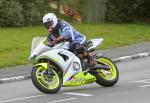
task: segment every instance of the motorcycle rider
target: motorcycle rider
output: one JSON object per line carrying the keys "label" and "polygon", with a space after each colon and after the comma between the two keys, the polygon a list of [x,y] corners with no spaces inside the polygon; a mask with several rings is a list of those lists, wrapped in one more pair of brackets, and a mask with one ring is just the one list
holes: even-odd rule
{"label": "motorcycle rider", "polygon": [[86,47],[87,43],[86,37],[79,32],[74,29],[69,23],[63,20],[58,19],[55,14],[51,13],[46,13],[48,14],[45,14],[43,18],[43,22],[48,31],[48,45],[50,46],[54,45],[59,42],[64,41],[62,40],[69,41],[71,43],[70,47],[72,52],[79,54],[80,54],[84,55],[82,56],[88,59],[87,60],[88,67],[95,65],[95,61],[93,57],[91,56],[90,56],[89,52],[88,52]]}

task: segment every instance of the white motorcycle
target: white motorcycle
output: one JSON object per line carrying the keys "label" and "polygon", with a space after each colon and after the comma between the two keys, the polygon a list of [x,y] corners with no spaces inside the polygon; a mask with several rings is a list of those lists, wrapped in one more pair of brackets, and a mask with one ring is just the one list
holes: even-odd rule
{"label": "white motorcycle", "polygon": [[[96,61],[97,62],[95,66],[91,67],[90,68],[86,66],[86,60],[69,51],[70,47],[70,43],[69,42],[65,42],[59,43],[56,45],[52,47],[46,46],[45,42],[47,38],[45,37],[34,37],[32,43],[32,47],[31,54],[29,58],[30,62],[34,64],[33,69],[32,67],[31,78],[33,83],[36,88],[42,92],[48,94],[55,93],[59,91],[61,87],[66,86],[64,87],[74,86],[78,86],[95,82],[102,86],[106,87],[115,85],[117,82],[119,77],[119,73],[117,68],[115,64],[108,58],[101,55],[102,54],[97,54],[93,55]],[[104,38],[99,38],[101,39],[92,39],[90,45],[89,43],[88,51],[94,51],[97,46],[102,43],[103,39]]]}

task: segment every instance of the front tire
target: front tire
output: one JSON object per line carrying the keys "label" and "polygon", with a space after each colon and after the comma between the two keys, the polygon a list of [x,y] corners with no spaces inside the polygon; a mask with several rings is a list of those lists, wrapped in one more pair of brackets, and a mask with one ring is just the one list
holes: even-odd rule
{"label": "front tire", "polygon": [[36,66],[32,68],[31,77],[33,83],[35,87],[39,90],[44,93],[49,94],[55,93],[59,91],[62,85],[63,81],[61,76],[61,72],[58,71],[58,67],[57,69],[54,65],[50,65],[54,74],[53,78],[52,79],[47,76],[49,74],[46,74],[46,68],[43,67],[39,65],[37,66]]}
{"label": "front tire", "polygon": [[108,66],[109,66],[110,69],[108,71],[106,70],[100,69],[94,70],[96,71],[92,74],[97,78],[96,83],[102,86],[107,87],[112,86],[116,84],[119,78],[119,72],[116,65],[112,62],[114,61],[110,61],[112,60],[108,58],[103,56],[96,56],[96,60],[99,62],[106,64]]}

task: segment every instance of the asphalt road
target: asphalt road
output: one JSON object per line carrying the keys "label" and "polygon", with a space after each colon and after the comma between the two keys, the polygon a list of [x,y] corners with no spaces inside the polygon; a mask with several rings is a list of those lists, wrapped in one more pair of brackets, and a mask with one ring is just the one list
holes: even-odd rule
{"label": "asphalt road", "polygon": [[131,61],[128,61],[117,64],[118,67],[120,72],[120,78],[117,84],[113,87],[102,87],[96,84],[97,83],[89,84],[84,86],[67,88],[63,87],[58,93],[54,94],[44,94],[37,90],[33,85],[31,81],[32,80],[26,80],[18,82],[7,83],[3,84],[0,85],[0,103],[93,103],[143,103],[149,103],[150,99],[150,57],[145,57],[147,58],[143,58]]}

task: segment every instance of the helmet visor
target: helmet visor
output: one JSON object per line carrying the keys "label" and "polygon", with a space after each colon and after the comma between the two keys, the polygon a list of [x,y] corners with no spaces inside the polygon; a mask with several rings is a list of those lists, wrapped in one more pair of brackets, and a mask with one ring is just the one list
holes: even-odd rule
{"label": "helmet visor", "polygon": [[54,24],[53,20],[51,20],[45,23],[44,24],[47,29],[53,29],[52,25]]}

